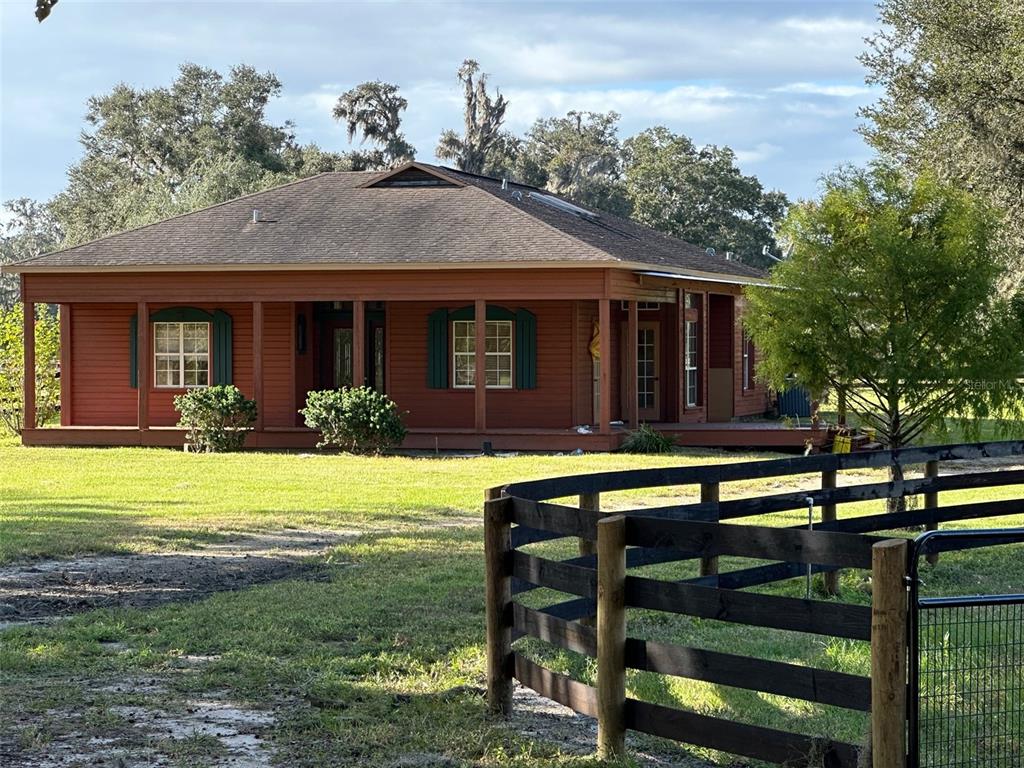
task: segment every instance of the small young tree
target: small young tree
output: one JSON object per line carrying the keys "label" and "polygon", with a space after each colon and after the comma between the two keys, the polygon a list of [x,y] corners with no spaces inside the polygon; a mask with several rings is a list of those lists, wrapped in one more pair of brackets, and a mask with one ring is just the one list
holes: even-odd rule
{"label": "small young tree", "polygon": [[[19,435],[26,426],[23,422],[24,384],[24,349],[23,345],[24,331],[23,306],[19,303],[9,308],[0,307],[0,420],[6,429]],[[43,306],[38,308],[35,329],[36,389],[36,423],[33,427],[44,425],[58,413],[60,399],[60,381],[57,374],[60,360],[60,320]]]}
{"label": "small young tree", "polygon": [[826,179],[822,199],[793,206],[783,226],[781,236],[793,246],[791,257],[772,271],[772,286],[750,290],[745,322],[762,354],[757,375],[778,388],[790,374],[813,392],[829,387],[845,392],[849,408],[876,429],[880,440],[893,449],[906,445],[950,417],[959,417],[969,434],[980,418],[995,418],[1005,424],[1020,417],[1024,391],[1017,378],[1024,372],[1024,297],[1005,298],[996,291],[1003,269],[993,249],[996,216],[969,194],[941,183],[926,175],[911,179],[888,167],[879,165],[866,170],[846,170]]}

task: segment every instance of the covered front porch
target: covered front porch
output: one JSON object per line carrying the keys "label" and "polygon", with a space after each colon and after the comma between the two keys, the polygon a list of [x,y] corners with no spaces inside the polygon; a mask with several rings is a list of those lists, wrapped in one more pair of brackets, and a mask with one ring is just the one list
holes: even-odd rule
{"label": "covered front porch", "polygon": [[[752,351],[740,331],[741,286],[600,270],[548,270],[525,281],[522,274],[493,272],[441,283],[438,274],[324,272],[318,284],[308,272],[269,283],[262,273],[226,283],[227,275],[205,280],[182,274],[145,292],[145,300],[123,301],[136,287],[114,274],[102,290],[83,291],[72,274],[55,283],[48,275],[22,275],[26,326],[31,327],[36,303],[59,303],[61,320],[61,425],[25,431],[23,442],[33,445],[182,445],[172,398],[193,386],[232,382],[259,404],[259,417],[246,445],[256,448],[310,448],[317,442],[298,414],[309,390],[368,385],[388,394],[404,413],[409,432],[405,448],[429,450],[479,450],[487,443],[496,450],[613,450],[629,429],[646,422],[688,445],[801,447],[806,435],[777,424],[753,428],[732,419],[764,413],[767,395],[752,377]],[[195,338],[190,352],[181,351],[180,379],[165,343],[186,322]],[[34,423],[33,334],[26,334],[26,423]]]}

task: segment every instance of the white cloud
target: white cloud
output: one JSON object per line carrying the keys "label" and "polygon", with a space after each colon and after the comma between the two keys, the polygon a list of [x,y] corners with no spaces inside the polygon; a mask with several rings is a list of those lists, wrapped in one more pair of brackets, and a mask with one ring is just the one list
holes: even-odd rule
{"label": "white cloud", "polygon": [[807,101],[797,101],[795,102],[788,102],[782,105],[782,109],[786,112],[795,115],[819,117],[829,119],[850,117],[856,114],[856,110],[852,107],[834,106],[829,106]]}
{"label": "white cloud", "polygon": [[771,89],[773,92],[801,94],[847,98],[872,94],[872,89],[864,85],[844,84],[826,84],[811,82],[793,82]]}
{"label": "white cloud", "polygon": [[776,144],[766,142],[762,142],[750,149],[734,149],[737,159],[740,164],[754,164],[759,163],[776,156],[783,151],[783,147]]}
{"label": "white cloud", "polygon": [[604,112],[613,110],[623,115],[625,122],[650,124],[658,122],[691,123],[704,123],[724,119],[736,112],[738,102],[745,97],[725,87],[684,85],[662,91],[639,88],[630,89],[612,88],[602,90],[592,89],[578,91],[542,88],[526,89],[509,89],[507,93],[510,103],[508,121],[510,125],[520,128],[528,127],[539,117],[564,114],[570,110]]}

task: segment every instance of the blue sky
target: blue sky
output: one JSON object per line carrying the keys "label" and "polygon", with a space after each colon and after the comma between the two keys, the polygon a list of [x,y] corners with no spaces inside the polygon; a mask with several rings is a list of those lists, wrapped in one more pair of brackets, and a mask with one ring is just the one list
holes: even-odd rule
{"label": "blue sky", "polygon": [[285,88],[270,110],[272,121],[294,120],[299,138],[338,151],[348,146],[343,129],[329,117],[336,96],[358,82],[377,78],[398,83],[409,102],[404,128],[420,159],[431,160],[440,130],[460,126],[460,96],[454,73],[463,58],[476,58],[510,101],[507,126],[520,133],[538,117],[579,109],[621,112],[621,137],[660,123],[701,143],[727,144],[737,151],[742,169],[794,198],[814,195],[819,175],[841,163],[865,161],[871,154],[855,131],[857,109],[878,96],[864,85],[864,73],[856,59],[876,25],[874,6],[868,2],[559,3],[439,2],[92,2],[61,0],[44,24],[35,23],[32,0],[0,0],[0,200],[23,196],[45,199],[62,189],[66,167],[77,159],[86,99],[122,81],[138,86],[167,85],[181,62],[190,61],[223,70],[242,62],[277,73]]}

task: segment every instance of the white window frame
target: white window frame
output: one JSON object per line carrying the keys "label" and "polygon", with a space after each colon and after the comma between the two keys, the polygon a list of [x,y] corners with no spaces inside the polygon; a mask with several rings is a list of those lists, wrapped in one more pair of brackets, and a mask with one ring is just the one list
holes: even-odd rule
{"label": "white window frame", "polygon": [[[686,407],[690,408],[698,406],[699,392],[699,358],[698,354],[699,344],[699,322],[692,319],[685,322],[685,342],[684,365],[685,395]],[[691,389],[691,376],[693,380]]]}
{"label": "white window frame", "polygon": [[[212,375],[211,362],[211,322],[194,322],[161,321],[153,323],[152,338],[153,382],[156,389],[193,389],[209,387]],[[204,326],[206,335],[206,345],[205,352],[185,352],[185,326]],[[185,384],[185,367],[186,359],[204,359],[206,363],[206,383]],[[176,326],[178,338],[177,352],[159,352],[157,341],[158,332],[161,326]],[[160,359],[177,360],[177,374],[174,383],[160,383],[158,376],[158,363]]]}
{"label": "white window frame", "polygon": [[742,391],[746,392],[752,389],[754,384],[752,376],[750,353],[752,345],[748,332],[744,329],[741,336],[742,350]]}
{"label": "white window frame", "polygon": [[[451,325],[452,341],[452,356],[451,360],[453,389],[474,389],[476,385],[475,357],[475,320],[453,320]],[[507,358],[508,384],[495,383],[486,385],[486,389],[512,389],[514,380],[514,329],[512,320],[486,320],[487,327],[485,334],[487,340],[503,338],[497,335],[491,336],[489,332],[491,326],[507,329],[508,351],[486,351],[485,373],[491,369],[490,360],[496,361],[495,373],[499,376],[502,372],[501,359]],[[474,369],[471,383],[459,383],[459,358],[471,360]],[[469,341],[468,350],[459,350],[458,339],[465,339]]]}

